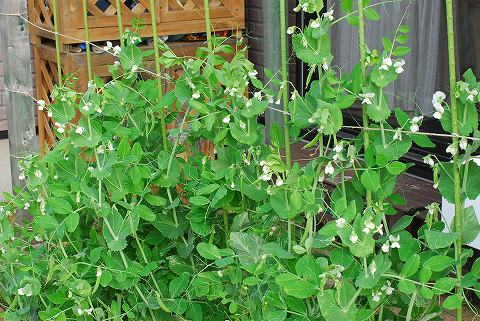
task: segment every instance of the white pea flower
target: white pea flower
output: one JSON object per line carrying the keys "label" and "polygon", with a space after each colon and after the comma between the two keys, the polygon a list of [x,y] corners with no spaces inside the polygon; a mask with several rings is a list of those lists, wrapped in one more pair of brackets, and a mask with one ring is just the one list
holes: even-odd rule
{"label": "white pea flower", "polygon": [[308,41],[306,37],[304,35],[302,38],[302,44],[304,47],[308,47]]}
{"label": "white pea flower", "polygon": [[468,146],[468,142],[466,138],[462,138],[459,142],[459,146],[461,150],[466,150]]}
{"label": "white pea flower", "polygon": [[362,104],[372,105],[372,100],[375,96],[375,94],[373,93],[363,93],[358,95],[362,98],[363,98]]}
{"label": "white pea flower", "polygon": [[272,175],[272,173],[271,172],[265,173],[264,173],[258,178],[264,181],[269,181],[271,179]]}
{"label": "white pea flower", "polygon": [[239,125],[241,129],[245,130],[246,128],[246,124],[242,121],[240,121]]}
{"label": "white pea flower", "polygon": [[120,66],[120,62],[116,60],[115,62],[114,60],[114,65],[116,66]]}
{"label": "white pea flower", "polygon": [[323,14],[323,17],[329,20],[329,21],[333,21],[334,19],[334,10],[332,10],[334,9],[330,10]]}
{"label": "white pea flower", "polygon": [[255,92],[254,94],[254,98],[255,98],[260,101],[261,99],[262,101],[262,93],[260,92]]}
{"label": "white pea flower", "polygon": [[400,247],[400,242],[399,244],[400,239],[400,235],[398,235],[395,237],[394,235],[390,235],[389,237],[389,241],[391,242],[390,248],[392,249],[395,248],[399,249]]}
{"label": "white pea flower", "polygon": [[96,272],[96,277],[101,277],[103,273],[100,267],[99,267]]}
{"label": "white pea flower", "polygon": [[393,140],[395,141],[396,140],[402,141],[402,133],[401,128],[400,128],[396,130],[393,136]]}
{"label": "white pea flower", "polygon": [[435,163],[432,157],[430,156],[432,155],[428,155],[424,157],[423,160],[424,163],[430,165],[432,167],[436,166],[435,165]]}
{"label": "white pea flower", "polygon": [[375,302],[379,302],[381,300],[382,292],[372,292],[372,300]]}
{"label": "white pea flower", "polygon": [[231,189],[235,188],[235,183],[233,182],[231,182],[231,186],[230,184]]}
{"label": "white pea flower", "polygon": [[113,143],[110,141],[108,141],[107,146],[107,147],[109,151],[113,151],[114,149]]}
{"label": "white pea flower", "polygon": [[478,90],[475,89],[471,90],[470,90],[467,88],[465,89],[468,94],[467,100],[471,101],[472,103],[474,100],[474,99],[478,94]]}
{"label": "white pea flower", "polygon": [[88,315],[91,316],[93,312],[93,308],[90,308],[83,311]]}
{"label": "white pea flower", "polygon": [[296,26],[290,26],[287,30],[287,34],[291,35],[294,34],[295,30],[296,30]]}
{"label": "white pea flower", "polygon": [[55,122],[55,126],[57,127],[57,131],[61,134],[63,134],[65,131],[65,125],[58,122]]}
{"label": "white pea flower", "polygon": [[446,94],[445,93],[441,91],[438,91],[433,94],[432,103],[432,104],[439,103],[441,103],[440,104],[444,102],[446,98]]}
{"label": "white pea flower", "polygon": [[136,72],[138,70],[138,66],[136,65],[132,65],[131,70],[131,72]]}
{"label": "white pea flower", "polygon": [[382,70],[388,71],[389,69],[389,67],[391,67],[393,63],[391,58],[389,57],[385,57],[384,59],[383,57],[382,64],[379,69]]}
{"label": "white pea flower", "polygon": [[276,181],[275,185],[278,186],[282,186],[284,182],[283,181],[281,178],[278,178]]}
{"label": "white pea flower", "polygon": [[308,11],[309,4],[307,3],[305,3],[301,5],[303,11],[306,12]]}
{"label": "white pea flower", "polygon": [[311,28],[316,29],[320,27],[320,21],[319,23],[318,19],[314,20],[312,20],[311,24],[310,22],[310,27],[313,27]]}
{"label": "white pea flower", "polygon": [[84,314],[84,310],[80,309],[82,308],[77,308],[77,313],[80,317],[81,316]]}
{"label": "white pea flower", "polygon": [[23,296],[29,297],[32,296],[32,288],[30,284],[28,284],[22,288],[19,288],[17,291],[18,295]]}
{"label": "white pea flower", "polygon": [[419,130],[419,128],[418,124],[412,124],[410,127],[410,131],[415,133],[416,132],[420,131]]}
{"label": "white pea flower", "polygon": [[108,41],[106,43],[106,46],[103,47],[104,51],[108,51],[112,49],[113,47],[113,46],[112,42]]}
{"label": "white pea flower", "polygon": [[105,153],[105,149],[104,145],[100,145],[97,149],[97,153],[99,154],[103,154]]}
{"label": "white pea flower", "polygon": [[52,110],[48,110],[47,115],[47,116],[51,118],[53,115],[53,111]]}
{"label": "white pea flower", "polygon": [[298,93],[296,90],[292,92],[291,95],[290,100],[292,101],[296,99],[298,95]]}
{"label": "white pea flower", "polygon": [[422,121],[423,120],[423,116],[415,116],[417,117],[413,117],[411,121],[410,131],[413,132],[418,132],[419,130],[419,125]]}
{"label": "white pea flower", "polygon": [[85,129],[84,127],[80,126],[78,126],[75,131],[76,133],[81,135],[82,134],[84,133]]}
{"label": "white pea flower", "polygon": [[281,104],[281,100],[279,99],[275,101],[276,106],[277,105],[280,105]]}
{"label": "white pea flower", "polygon": [[38,110],[41,111],[44,109],[45,105],[46,104],[44,100],[38,100],[37,102],[38,106]]}
{"label": "white pea flower", "polygon": [[223,123],[227,124],[230,123],[231,119],[231,115],[227,115],[227,116],[223,118]]}
{"label": "white pea flower", "polygon": [[122,50],[120,46],[116,45],[118,46],[113,47],[113,51],[115,56],[117,56],[121,53],[121,49]]}
{"label": "white pea flower", "polygon": [[38,242],[42,242],[43,240],[41,236],[40,235],[36,235],[34,238],[35,241]]}
{"label": "white pea flower", "polygon": [[30,207],[31,206],[29,202],[25,202],[24,205],[23,209],[26,210],[28,210]]}
{"label": "white pea flower", "polygon": [[377,234],[382,235],[384,234],[383,229],[383,224],[380,224],[375,231],[375,233],[379,233]]}
{"label": "white pea flower", "polygon": [[200,93],[199,92],[195,92],[192,94],[192,98],[195,99],[199,99],[200,97]]}
{"label": "white pea flower", "polygon": [[322,69],[326,71],[327,70],[329,69],[329,65],[327,60],[324,58],[322,62]]}
{"label": "white pea flower", "polygon": [[395,62],[394,67],[397,74],[400,74],[404,72],[404,70],[403,66],[405,65],[405,61],[402,59],[399,61]]}
{"label": "white pea flower", "polygon": [[443,113],[442,113],[438,111],[437,111],[435,112],[434,112],[433,116],[434,118],[439,120],[443,117]]}
{"label": "white pea flower", "polygon": [[37,169],[34,173],[35,177],[40,178],[44,175],[43,174],[41,170]]}
{"label": "white pea flower", "polygon": [[390,249],[390,245],[388,240],[387,242],[382,245],[381,249],[384,253],[388,253]]}
{"label": "white pea flower", "polygon": [[370,232],[376,228],[375,224],[372,223],[370,218],[368,218],[364,223],[364,229],[362,229],[363,232],[368,235]]}
{"label": "white pea flower", "polygon": [[91,106],[92,108],[92,103],[90,102],[88,102],[81,108],[85,111],[89,111],[90,109]]}
{"label": "white pea flower", "polygon": [[96,107],[96,112],[100,114],[102,114],[103,110],[99,107],[97,109]]}
{"label": "white pea flower", "polygon": [[54,180],[58,180],[58,175],[54,175],[53,179],[54,177]]}
{"label": "white pea flower", "polygon": [[332,162],[328,162],[325,168],[325,173],[326,175],[330,175],[333,174],[335,169],[334,168],[332,165]]}
{"label": "white pea flower", "polygon": [[343,228],[345,226],[346,222],[345,218],[340,218],[336,220],[336,226],[339,228]]}
{"label": "white pea flower", "polygon": [[372,261],[372,262],[369,268],[370,268],[370,271],[373,276],[377,271],[377,266],[375,261]]}
{"label": "white pea flower", "polygon": [[472,156],[471,161],[472,161],[478,166],[480,166],[480,156]]}
{"label": "white pea flower", "polygon": [[353,231],[352,234],[350,236],[350,238],[349,238],[352,243],[357,243],[359,238],[358,237]]}
{"label": "white pea flower", "polygon": [[457,153],[457,149],[456,147],[453,143],[451,144],[446,148],[446,152],[452,155],[456,155]]}
{"label": "white pea flower", "polygon": [[385,293],[388,295],[391,295],[394,291],[394,289],[395,288],[391,287],[391,282],[387,280],[386,283],[386,285],[382,286],[381,290],[386,292]]}
{"label": "white pea flower", "polygon": [[250,71],[248,74],[250,78],[256,79],[257,75],[258,75],[258,71],[257,70],[253,70],[254,71]]}

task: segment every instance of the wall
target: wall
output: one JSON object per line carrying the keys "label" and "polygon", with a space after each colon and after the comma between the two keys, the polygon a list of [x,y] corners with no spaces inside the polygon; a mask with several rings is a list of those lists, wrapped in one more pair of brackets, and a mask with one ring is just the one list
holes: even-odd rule
{"label": "wall", "polygon": [[[263,71],[264,65],[264,60],[268,55],[264,55],[263,44],[264,35],[263,34],[263,17],[262,0],[246,0],[246,31],[249,42],[249,59],[256,65],[259,72],[259,78],[263,79],[264,75]],[[296,14],[292,11],[297,1],[295,0],[288,0],[289,4],[288,13],[288,26],[295,25],[296,21]],[[295,82],[296,59],[290,60],[290,81]],[[288,48],[291,48],[290,44]]]}
{"label": "wall", "polygon": [[[3,54],[1,49],[0,51],[0,131],[3,131],[7,129],[6,116],[6,100],[4,86],[5,88],[4,77],[3,58]],[[1,47],[1,42],[0,45]]]}

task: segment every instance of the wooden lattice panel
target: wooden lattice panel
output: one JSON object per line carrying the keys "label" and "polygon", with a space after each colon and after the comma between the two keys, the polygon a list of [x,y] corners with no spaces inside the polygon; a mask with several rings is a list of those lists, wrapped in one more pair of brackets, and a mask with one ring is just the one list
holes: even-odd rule
{"label": "wooden lattice panel", "polygon": [[[204,11],[203,0],[156,0],[157,31],[159,36],[205,32]],[[91,41],[103,41],[119,39],[116,0],[87,0],[88,19]],[[62,51],[67,51],[68,47],[62,45],[81,43],[85,37],[82,0],[62,0],[57,2],[59,15],[59,29]],[[244,0],[210,0],[210,12],[213,30],[217,31],[232,30],[241,30],[245,28],[245,15]],[[53,0],[29,0],[29,19],[32,23],[30,33],[32,37],[32,43],[37,44],[45,43],[41,39],[54,39],[53,13],[52,6]],[[125,28],[133,29],[131,23],[134,18],[145,20],[146,27],[137,31],[142,37],[152,37],[150,0],[121,0],[122,20]]]}

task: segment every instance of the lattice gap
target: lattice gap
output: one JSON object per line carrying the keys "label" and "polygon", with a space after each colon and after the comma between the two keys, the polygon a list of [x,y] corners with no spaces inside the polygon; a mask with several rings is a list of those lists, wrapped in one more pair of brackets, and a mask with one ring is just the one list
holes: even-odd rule
{"label": "lattice gap", "polygon": [[[113,16],[117,14],[116,2],[112,0],[89,0],[89,16],[97,16],[101,15],[106,16]],[[128,10],[134,14],[145,14],[149,13],[148,7],[144,1],[138,0],[122,0],[122,10]]]}
{"label": "lattice gap", "polygon": [[[168,0],[169,8],[171,11],[180,10],[190,11],[203,9],[203,5],[202,0]],[[210,8],[221,8],[226,7],[225,2],[225,0],[214,0],[210,2]]]}

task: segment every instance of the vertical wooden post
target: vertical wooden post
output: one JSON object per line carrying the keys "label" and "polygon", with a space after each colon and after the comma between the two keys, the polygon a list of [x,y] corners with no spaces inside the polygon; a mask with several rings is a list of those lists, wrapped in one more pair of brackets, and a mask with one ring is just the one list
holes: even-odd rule
{"label": "vertical wooden post", "polygon": [[6,90],[7,106],[8,132],[11,161],[12,182],[14,186],[19,186],[22,182],[18,180],[19,175],[18,162],[18,158],[23,156],[36,150],[35,117],[34,118],[35,104],[31,97],[24,93],[31,94],[33,89],[32,80],[31,54],[27,22],[22,17],[27,19],[27,0],[10,0],[1,2],[0,11],[11,15],[0,18],[0,43],[4,58],[4,74]]}

